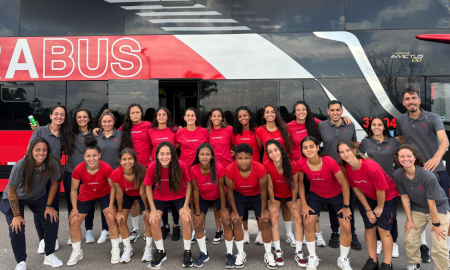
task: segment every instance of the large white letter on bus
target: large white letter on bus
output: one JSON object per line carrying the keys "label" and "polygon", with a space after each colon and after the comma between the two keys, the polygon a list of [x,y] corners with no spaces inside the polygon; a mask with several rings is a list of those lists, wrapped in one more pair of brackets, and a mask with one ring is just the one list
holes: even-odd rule
{"label": "large white letter on bus", "polygon": [[[19,70],[28,71],[31,78],[39,78],[37,72],[31,52],[28,43],[26,39],[18,39],[6,74],[5,78],[14,78],[15,71]],[[21,54],[22,51],[25,59],[25,63],[19,63],[19,59]]]}
{"label": "large white letter on bus", "polygon": [[73,43],[69,39],[63,38],[44,38],[43,45],[43,78],[65,78],[71,75],[75,68],[75,62],[72,56],[74,49]]}
{"label": "large white letter on bus", "polygon": [[114,42],[111,49],[111,53],[115,60],[120,61],[115,63],[113,61],[111,64],[111,69],[114,74],[120,77],[132,77],[138,75],[142,68],[142,61],[140,57],[133,53],[141,53],[141,47],[139,43],[135,39],[129,38],[120,38]]}
{"label": "large white letter on bus", "polygon": [[[83,39],[78,39],[78,68],[80,72],[84,77],[89,78],[96,78],[100,77],[105,74],[108,68],[108,38],[99,38],[97,43],[97,49],[95,46],[93,39],[91,39],[91,44],[89,44],[90,39]],[[94,64],[94,68],[90,66],[89,63]],[[91,52],[88,50],[91,49]]]}

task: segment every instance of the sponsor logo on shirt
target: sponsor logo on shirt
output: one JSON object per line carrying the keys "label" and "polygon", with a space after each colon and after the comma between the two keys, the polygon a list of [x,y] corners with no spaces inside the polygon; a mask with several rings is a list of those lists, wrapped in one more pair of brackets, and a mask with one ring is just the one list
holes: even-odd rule
{"label": "sponsor logo on shirt", "polygon": [[419,188],[419,189],[424,190],[424,186],[420,185]]}
{"label": "sponsor logo on shirt", "polygon": [[245,140],[250,141],[250,138],[241,138],[241,140]]}
{"label": "sponsor logo on shirt", "polygon": [[426,127],[426,123],[422,123],[422,127]]}
{"label": "sponsor logo on shirt", "polygon": [[316,179],[311,179],[314,180],[324,180],[324,178],[314,178]]}
{"label": "sponsor logo on shirt", "polygon": [[281,138],[274,138],[274,140],[281,140]]}
{"label": "sponsor logo on shirt", "polygon": [[348,132],[348,129],[343,130],[346,132]]}
{"label": "sponsor logo on shirt", "polygon": [[295,132],[297,133],[302,133],[308,131],[306,130],[302,130],[300,131]]}
{"label": "sponsor logo on shirt", "polygon": [[353,181],[356,183],[367,183],[367,181],[365,180],[362,180],[358,181]]}
{"label": "sponsor logo on shirt", "polygon": [[133,131],[130,133],[141,133],[143,131]]}
{"label": "sponsor logo on shirt", "polygon": [[168,140],[168,137],[163,137],[165,138],[159,138],[155,139],[158,141],[159,140]]}
{"label": "sponsor logo on shirt", "polygon": [[212,183],[203,183],[202,186],[209,185],[215,185]]}
{"label": "sponsor logo on shirt", "polygon": [[161,181],[167,181],[168,183],[169,179],[161,179]]}
{"label": "sponsor logo on shirt", "polygon": [[194,142],[199,141],[197,139],[194,139],[190,140],[186,140],[186,142]]}
{"label": "sponsor logo on shirt", "polygon": [[238,187],[245,188],[251,188],[252,186],[253,185],[249,185],[245,186],[241,185]]}
{"label": "sponsor logo on shirt", "polygon": [[211,139],[222,139],[222,137],[211,137]]}

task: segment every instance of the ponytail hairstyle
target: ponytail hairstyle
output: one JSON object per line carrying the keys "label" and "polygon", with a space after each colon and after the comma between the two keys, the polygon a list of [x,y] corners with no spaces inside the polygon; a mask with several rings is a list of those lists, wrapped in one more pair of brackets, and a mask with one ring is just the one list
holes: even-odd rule
{"label": "ponytail hairstyle", "polygon": [[125,148],[120,152],[120,156],[119,159],[121,159],[124,154],[130,154],[134,160],[134,164],[132,170],[133,170],[134,178],[134,189],[138,189],[142,183],[145,177],[146,171],[146,167],[142,165],[138,162],[136,153],[133,149],[129,148]]}
{"label": "ponytail hairstyle", "polygon": [[131,138],[131,134],[133,123],[130,117],[130,112],[132,107],[138,107],[141,111],[141,119],[142,121],[143,111],[142,107],[138,104],[137,103],[133,103],[128,106],[124,120],[122,126],[122,136],[121,149],[128,148],[132,148],[132,150],[134,146]]}
{"label": "ponytail hairstyle", "polygon": [[353,142],[349,141],[351,140],[343,139],[345,140],[340,140],[338,144],[337,143],[338,162],[343,172],[346,173],[346,170],[344,166],[344,165],[348,163],[340,157],[339,152],[339,147],[342,145],[347,145],[352,152],[354,153],[356,158],[359,159],[363,159],[368,160],[366,159],[374,160],[370,158],[361,153],[360,152],[358,148],[354,146]]}
{"label": "ponytail hairstyle", "polygon": [[87,135],[84,139],[84,143],[86,147],[84,154],[88,150],[97,150],[97,152],[101,154],[101,152],[100,148],[97,144],[97,139],[92,135],[88,136]]}
{"label": "ponytail hairstyle", "polygon": [[[306,157],[304,153],[303,152],[303,144],[307,141],[312,141],[316,146],[320,146],[320,144],[319,142],[315,137],[311,136],[307,136],[303,138],[301,142],[300,147],[302,153],[302,157]],[[320,147],[318,153],[319,157],[322,157],[322,153],[320,149]]]}
{"label": "ponytail hairstyle", "polygon": [[158,158],[159,153],[162,147],[166,146],[169,147],[171,155],[171,160],[169,166],[169,187],[170,191],[174,192],[175,194],[178,193],[181,187],[182,176],[182,172],[179,164],[177,155],[175,147],[170,142],[166,141],[162,141],[157,147],[155,157],[156,155],[156,167],[155,171],[156,173],[155,182],[158,186],[159,191],[162,192],[161,181],[161,164]]}
{"label": "ponytail hairstyle", "polygon": [[33,150],[38,143],[45,143],[47,148],[47,155],[42,164],[45,165],[46,171],[45,176],[47,180],[52,176],[53,172],[53,160],[57,161],[56,160],[51,153],[51,149],[50,145],[47,140],[41,137],[37,137],[30,142],[29,147],[25,154],[24,160],[21,166],[22,176],[22,180],[21,184],[24,188],[26,193],[29,194],[32,192],[34,184],[34,169],[35,169],[34,165]]}
{"label": "ponytail hairstyle", "polygon": [[293,181],[292,170],[290,160],[285,150],[279,141],[275,140],[268,140],[265,145],[266,153],[267,157],[270,159],[268,152],[268,146],[272,145],[273,144],[278,148],[281,154],[282,164],[284,182],[292,189],[296,188],[296,184],[294,180]]}
{"label": "ponytail hairstyle", "polygon": [[238,115],[240,111],[246,111],[248,114],[250,118],[249,121],[249,130],[251,134],[254,133],[255,133],[257,126],[252,114],[251,110],[247,107],[246,106],[242,106],[238,108],[237,107],[235,114],[235,118],[233,126],[233,131],[235,136],[238,134],[242,135],[243,132],[242,125],[239,121],[239,119]]}
{"label": "ponytail hairstyle", "polygon": [[64,110],[65,118],[64,122],[61,125],[60,131],[61,143],[61,147],[65,155],[66,155],[70,154],[73,150],[74,143],[75,139],[74,133],[72,131],[72,127],[71,118],[66,109],[65,106],[61,105],[56,105],[51,109],[50,114],[51,115],[53,114],[54,110],[58,108],[62,108]]}
{"label": "ponytail hairstyle", "polygon": [[157,129],[159,124],[157,121],[157,116],[158,112],[162,110],[163,111],[166,113],[167,117],[167,122],[166,124],[169,129],[174,133],[176,133],[175,127],[176,127],[174,123],[173,122],[170,111],[165,107],[160,107],[155,111],[154,116],[152,122],[152,127],[153,129]]}
{"label": "ponytail hairstyle", "polygon": [[102,125],[102,121],[103,117],[107,115],[111,116],[115,124],[116,120],[116,118],[112,112],[108,109],[105,109],[101,115],[100,114],[98,125],[103,131]]}
{"label": "ponytail hairstyle", "polygon": [[318,128],[313,116],[309,105],[304,101],[297,101],[293,106],[293,112],[292,112],[295,116],[296,111],[296,107],[299,105],[301,105],[305,106],[307,113],[305,121],[305,125],[308,135],[319,139],[320,141],[320,134],[318,130]]}
{"label": "ponytail hairstyle", "polygon": [[[261,120],[263,125],[267,123],[264,117],[266,108],[270,107],[273,108],[276,116],[275,123],[283,138],[285,142],[286,147],[285,151],[289,154],[291,151],[291,144],[288,132],[288,128],[287,128],[286,124],[282,118],[280,112],[272,105],[266,105],[263,109],[262,119]],[[265,126],[266,130],[268,129]]]}
{"label": "ponytail hairstyle", "polygon": [[215,155],[214,150],[212,146],[208,143],[202,143],[197,149],[197,150],[193,164],[193,165],[200,164],[199,157],[198,158],[200,151],[204,148],[208,148],[211,152],[212,157],[210,161],[210,177],[211,183],[215,184],[217,180],[216,178],[216,174]]}
{"label": "ponytail hairstyle", "polygon": [[195,115],[196,119],[195,124],[196,127],[200,127],[201,126],[200,123],[199,114],[196,108],[192,107],[187,107],[189,108],[185,109],[185,114],[186,116],[186,112],[189,111],[193,111]]}
{"label": "ponytail hairstyle", "polygon": [[222,117],[222,121],[220,125],[222,128],[227,127],[227,124],[223,110],[220,108],[216,107],[212,109],[211,109],[209,113],[207,115],[207,123],[206,128],[210,133],[213,128],[213,124],[210,118],[215,111],[221,112],[220,113]]}

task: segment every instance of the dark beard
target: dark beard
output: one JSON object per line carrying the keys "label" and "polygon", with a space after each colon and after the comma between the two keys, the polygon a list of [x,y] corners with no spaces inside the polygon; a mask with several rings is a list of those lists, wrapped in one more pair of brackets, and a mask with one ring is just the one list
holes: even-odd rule
{"label": "dark beard", "polygon": [[419,109],[417,109],[413,110],[409,109],[408,110],[409,112],[414,113]]}

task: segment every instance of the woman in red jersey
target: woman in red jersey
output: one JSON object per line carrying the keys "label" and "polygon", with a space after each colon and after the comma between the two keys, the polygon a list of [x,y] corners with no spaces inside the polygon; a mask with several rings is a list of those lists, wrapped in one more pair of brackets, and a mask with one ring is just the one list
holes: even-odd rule
{"label": "woman in red jersey", "polygon": [[[301,172],[300,168],[295,161],[290,160],[286,152],[278,140],[269,140],[266,144],[267,153],[270,158],[263,164],[266,169],[268,174],[268,189],[271,207],[278,211],[280,207],[282,199],[285,199],[287,205],[291,211],[295,225],[295,260],[300,267],[306,267],[306,261],[303,256],[302,250],[303,242],[303,218],[300,211],[301,208],[298,190],[298,177]],[[280,246],[280,239],[278,226],[279,220],[279,215],[271,215],[272,240],[275,248],[275,260],[278,266],[284,266],[283,253]]]}
{"label": "woman in red jersey", "polygon": [[155,155],[156,149],[160,142],[165,141],[171,142],[175,147],[176,143],[176,134],[177,128],[173,122],[170,111],[164,107],[160,107],[155,111],[155,115],[153,119],[152,126],[153,127],[148,130],[148,134],[152,150],[151,160],[154,161],[155,159]]}
{"label": "woman in red jersey", "polygon": [[[149,221],[157,250],[154,255],[151,265],[153,267],[160,267],[163,261],[167,259],[164,247],[160,225],[161,216],[169,202],[173,202],[176,210],[180,213],[183,230],[184,254],[183,267],[192,267],[193,263],[191,250],[191,218],[189,205],[189,201],[191,194],[191,186],[188,168],[184,162],[178,159],[175,148],[170,142],[164,141],[159,144],[156,150],[156,160],[151,163],[148,167],[144,181],[146,188],[146,193],[151,209],[149,217]],[[154,190],[151,189],[154,184]]]}
{"label": "woman in red jersey", "polygon": [[338,266],[344,270],[351,270],[348,255],[352,238],[350,222],[351,215],[350,206],[350,189],[347,181],[339,166],[334,159],[328,156],[321,156],[320,151],[320,144],[318,140],[311,136],[306,136],[301,143],[303,156],[298,162],[301,169],[311,182],[311,189],[307,200],[306,198],[303,183],[304,177],[300,175],[299,187],[302,206],[302,213],[305,219],[305,227],[306,243],[309,254],[308,258],[307,269],[315,270],[319,264],[319,260],[316,254],[314,227],[318,215],[324,204],[328,204],[332,206],[337,214],[341,230],[340,241],[340,256],[337,262]]}
{"label": "woman in red jersey", "polygon": [[207,116],[208,120],[207,122],[208,140],[210,144],[214,149],[216,157],[217,162],[225,168],[226,167],[233,162],[231,151],[234,146],[234,139],[233,128],[227,125],[222,109],[218,108],[214,108],[210,110]]}
{"label": "woman in red jersey", "polygon": [[130,261],[133,254],[133,250],[131,246],[131,242],[129,236],[129,231],[127,223],[128,215],[135,200],[138,200],[142,214],[143,214],[145,226],[146,244],[142,261],[147,262],[151,261],[153,257],[153,250],[151,246],[152,241],[151,228],[148,222],[148,216],[150,209],[145,192],[145,186],[143,183],[146,171],[145,167],[137,162],[137,157],[135,151],[130,148],[125,148],[120,153],[120,166],[112,172],[109,178],[113,184],[111,191],[111,200],[117,199],[117,211],[116,218],[119,228],[120,235],[122,236],[124,247],[123,253],[120,260],[121,263]]}
{"label": "woman in red jersey", "polygon": [[[100,149],[97,145],[96,139],[92,136],[84,137],[84,142],[86,146],[84,157],[85,161],[76,166],[72,174],[72,184],[70,194],[73,208],[69,216],[70,230],[70,234],[73,249],[67,265],[74,265],[83,258],[83,253],[81,249],[81,224],[87,215],[96,204],[98,202],[105,216],[108,226],[112,245],[111,258],[111,264],[118,264],[120,259],[119,238],[119,231],[115,220],[116,210],[114,206],[114,200],[110,199],[111,188],[108,179],[113,170],[110,165],[100,160],[101,154]],[[81,180],[83,184],[80,186]],[[80,190],[78,195],[78,189]]]}
{"label": "woman in red jersey", "polygon": [[347,178],[359,200],[359,209],[365,225],[365,236],[369,257],[363,269],[378,269],[377,252],[377,240],[376,231],[378,230],[380,234],[383,247],[384,260],[379,269],[388,270],[393,270],[392,259],[393,239],[390,233],[393,225],[393,221],[396,217],[398,192],[392,179],[382,168],[378,163],[360,154],[352,142],[348,140],[341,140],[338,144],[339,162],[343,171],[347,174]]}

